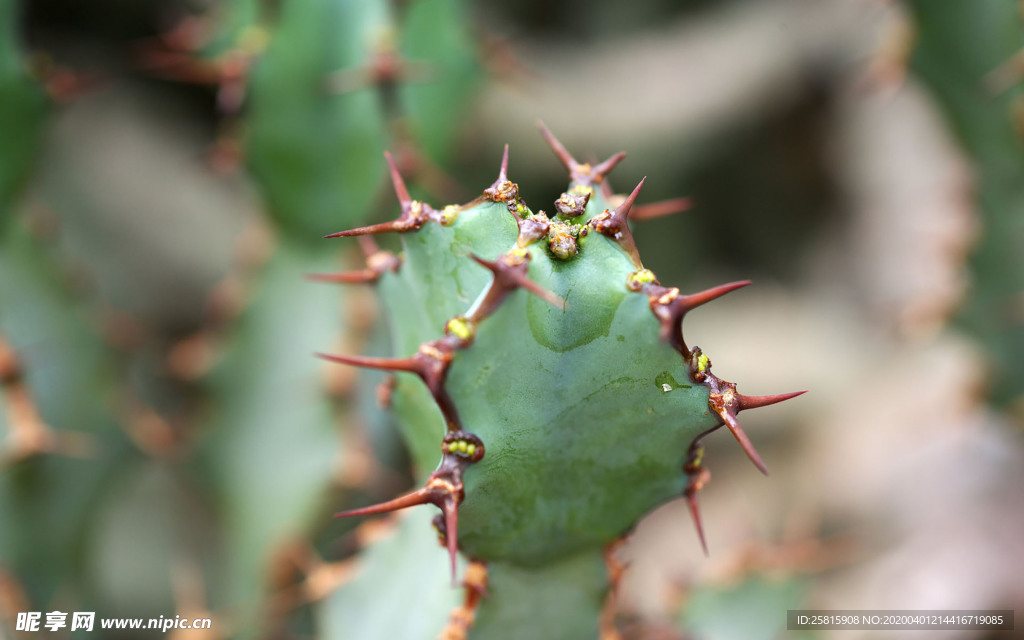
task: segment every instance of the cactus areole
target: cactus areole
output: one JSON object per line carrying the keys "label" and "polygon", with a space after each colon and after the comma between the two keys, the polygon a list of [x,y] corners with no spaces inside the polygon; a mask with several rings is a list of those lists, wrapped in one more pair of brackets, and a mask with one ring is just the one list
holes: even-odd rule
{"label": "cactus areole", "polygon": [[551,214],[529,208],[507,174],[508,146],[495,181],[469,204],[437,208],[411,198],[389,155],[391,174],[402,212],[394,221],[332,234],[341,237],[399,232],[404,250],[399,257],[378,249],[372,241],[363,243],[369,257],[364,271],[324,278],[344,282],[376,280],[391,321],[397,357],[322,356],[335,362],[398,372],[393,402],[416,464],[431,470],[420,489],[385,503],[337,514],[341,516],[376,514],[430,502],[441,510],[434,525],[452,557],[453,573],[457,550],[474,560],[536,571],[586,551],[600,550],[625,535],[646,512],[681,494],[687,497],[703,544],[695,496],[710,476],[702,463],[702,438],[725,424],[759,470],[766,469],[736,419],[741,410],[769,405],[798,395],[746,396],[713,374],[709,358],[685,340],[681,325],[686,313],[750,282],[734,282],[689,295],[663,284],[644,266],[629,227],[630,217],[650,217],[635,202],[644,181],[616,208],[605,177],[624,156],[620,153],[594,166],[577,162],[542,124],[541,132],[570,173],[569,187],[551,204]]}

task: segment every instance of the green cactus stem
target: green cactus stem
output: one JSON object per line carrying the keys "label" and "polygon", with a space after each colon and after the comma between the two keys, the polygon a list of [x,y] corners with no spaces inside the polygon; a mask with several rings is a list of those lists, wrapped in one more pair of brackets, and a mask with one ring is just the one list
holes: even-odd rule
{"label": "green cactus stem", "polygon": [[[396,351],[406,357],[322,356],[339,363],[398,372],[393,404],[424,484],[416,491],[382,504],[344,511],[339,516],[375,514],[427,503],[438,505],[443,516],[434,522],[449,553],[453,575],[457,551],[488,566],[491,597],[482,602],[478,624],[490,628],[485,637],[525,637],[522,629],[501,631],[513,608],[532,607],[538,612],[530,627],[551,638],[552,629],[573,629],[558,637],[577,637],[583,627],[595,629],[606,589],[603,550],[628,532],[644,514],[681,493],[688,499],[702,544],[704,539],[695,497],[710,476],[702,461],[702,439],[725,424],[758,469],[768,471],[736,419],[739,412],[780,402],[804,392],[747,397],[713,373],[709,357],[683,339],[682,323],[687,313],[750,282],[733,282],[690,295],[662,285],[644,265],[628,224],[644,181],[617,207],[610,206],[606,175],[626,156],[621,152],[594,166],[577,162],[543,125],[542,133],[570,173],[569,189],[554,201],[554,216],[526,206],[508,175],[507,146],[496,181],[470,203],[438,209],[411,198],[391,157],[387,156],[401,212],[395,220],[328,235],[341,238],[399,231],[403,249],[401,259],[371,248],[365,271],[327,278],[339,282],[376,281],[389,312]],[[557,619],[571,608],[573,620]],[[668,384],[668,380],[688,380],[691,384]]]}

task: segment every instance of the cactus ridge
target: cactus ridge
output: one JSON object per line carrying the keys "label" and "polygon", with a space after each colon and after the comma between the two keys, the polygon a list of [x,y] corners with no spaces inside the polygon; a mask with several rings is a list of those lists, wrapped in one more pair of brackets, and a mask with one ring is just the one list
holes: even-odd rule
{"label": "cactus ridge", "polygon": [[[702,547],[707,550],[696,497],[711,476],[703,463],[703,438],[725,424],[758,469],[767,474],[767,469],[738,422],[737,413],[787,400],[804,392],[749,397],[738,393],[735,385],[712,374],[710,359],[697,347],[687,346],[681,326],[687,312],[751,283],[747,281],[732,282],[690,295],[660,284],[653,272],[644,267],[628,223],[642,207],[635,204],[644,180],[616,207],[607,206],[613,198],[605,176],[626,156],[621,152],[596,165],[579,163],[542,123],[539,130],[569,172],[570,186],[554,203],[555,215],[532,211],[519,196],[518,185],[508,179],[508,145],[504,151],[497,179],[476,199],[464,205],[450,205],[440,210],[412,199],[390,154],[385,153],[402,213],[394,220],[331,234],[325,237],[360,237],[367,260],[366,268],[353,272],[312,276],[318,280],[342,283],[377,282],[384,274],[420,276],[422,256],[409,244],[403,259],[379,249],[369,236],[391,232],[426,232],[428,222],[440,227],[490,225],[487,237],[501,243],[502,232],[496,229],[494,209],[505,209],[516,224],[514,241],[493,258],[477,245],[462,253],[490,272],[490,279],[466,311],[448,317],[442,338],[422,342],[415,354],[402,358],[320,355],[341,364],[417,374],[447,424],[441,445],[442,460],[420,489],[390,501],[337,514],[341,517],[378,514],[430,502],[442,510],[434,525],[450,555],[454,581],[458,536],[458,513],[467,496],[466,471],[485,457],[485,440],[464,426],[448,383],[453,363],[476,342],[481,325],[508,303],[513,293],[521,287],[561,312],[553,330],[549,325],[529,326],[538,343],[557,353],[570,353],[609,333],[613,317],[593,318],[593,311],[609,306],[613,315],[623,296],[643,294],[662,342],[680,355],[691,385],[678,385],[691,403],[698,393],[706,393],[706,405],[688,427],[695,434],[681,466],[687,480],[682,492],[688,502]],[[567,280],[583,273],[580,258],[617,265],[600,271],[625,274],[625,281],[615,285],[615,298],[594,303],[586,299],[585,284]],[[517,538],[487,546],[479,541],[489,528],[510,521],[497,515],[478,531],[468,555],[478,560],[502,559],[528,563],[536,560]],[[616,535],[586,531],[565,535],[564,548],[620,538],[626,528],[619,521],[630,514],[610,516]],[[530,506],[511,508],[511,522],[524,523],[523,517],[538,521],[530,525],[542,530],[563,524],[564,512],[557,515],[553,526],[530,514]],[[651,218],[687,208],[688,200],[677,199],[647,206],[640,218]],[[519,454],[501,447],[487,470],[502,469]],[[456,238],[441,260],[459,263]],[[493,498],[495,483],[480,482],[483,500]],[[546,276],[554,286],[553,292],[539,285],[533,278]],[[662,500],[648,497],[662,490],[645,493],[637,502]],[[536,553],[540,563],[558,551]],[[558,491],[567,489],[550,483],[544,486]],[[610,242],[591,241],[590,236],[602,237]],[[457,308],[452,300],[445,300],[446,308]],[[604,245],[617,247],[617,258]],[[428,247],[433,240],[429,236],[421,241]]]}

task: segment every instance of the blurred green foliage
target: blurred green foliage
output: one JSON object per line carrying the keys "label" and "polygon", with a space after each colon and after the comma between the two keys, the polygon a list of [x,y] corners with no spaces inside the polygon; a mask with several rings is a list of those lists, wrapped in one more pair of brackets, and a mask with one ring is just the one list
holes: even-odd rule
{"label": "blurred green foliage", "polygon": [[0,129],[3,133],[0,142],[0,230],[9,217],[13,200],[18,190],[23,184],[31,167],[47,108],[44,91],[27,77],[25,61],[18,47],[19,35],[17,22],[19,5],[12,0],[4,0],[0,5]]}

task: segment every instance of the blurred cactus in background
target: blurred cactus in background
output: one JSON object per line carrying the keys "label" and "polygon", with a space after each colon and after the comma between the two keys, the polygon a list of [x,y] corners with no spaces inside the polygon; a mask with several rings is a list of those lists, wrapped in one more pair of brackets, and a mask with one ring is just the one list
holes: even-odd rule
{"label": "blurred cactus in background", "polygon": [[960,2],[941,7],[925,2],[911,2],[920,38],[913,65],[934,90],[955,130],[977,167],[975,178],[979,213],[982,217],[983,231],[969,263],[973,286],[958,320],[986,347],[991,368],[988,394],[998,406],[1012,405],[1017,416],[1024,416],[1024,223],[1024,106],[1024,65],[1022,61],[1021,23],[1024,19],[1024,8],[1010,1],[986,3],[978,6]]}
{"label": "blurred cactus in background", "polygon": [[[134,318],[89,282],[92,275],[66,272],[79,246],[63,244],[81,222],[64,216],[87,214],[88,196],[57,212],[23,212],[5,227],[0,312],[4,374],[3,551],[0,568],[14,598],[3,610],[4,621],[29,604],[143,616],[217,611],[217,634],[248,638],[291,625],[292,611],[312,598],[297,577],[313,550],[308,541],[329,514],[332,494],[347,494],[356,475],[345,471],[348,398],[359,391],[348,381],[327,382],[311,353],[336,343],[342,334],[358,345],[368,327],[357,302],[342,304],[336,290],[309,282],[308,275],[338,269],[337,252],[313,241],[340,221],[356,223],[370,214],[381,186],[380,153],[393,147],[416,172],[448,180],[434,163],[445,159],[479,73],[463,6],[442,0],[393,8],[388,2],[221,2],[206,14],[179,18],[169,31],[121,47],[145,74],[214,87],[216,106],[226,119],[209,162],[224,170],[245,157],[266,196],[268,218],[241,221],[247,230],[237,248],[219,246],[227,271],[214,286],[202,313],[185,312],[179,320]],[[2,110],[5,135],[2,190],[5,222],[15,214],[14,191],[23,185],[38,148],[39,129],[48,106],[18,50],[17,3],[3,3]],[[194,173],[169,189],[196,188]]]}
{"label": "blurred cactus in background", "polygon": [[42,89],[30,80],[27,74],[27,64],[18,46],[17,31],[17,3],[5,2],[0,7],[0,93],[3,97],[0,107],[0,121],[4,127],[4,138],[0,156],[0,224],[5,224],[10,214],[13,199],[22,187],[34,159],[41,127],[47,107]]}
{"label": "blurred cactus in background", "polygon": [[[785,630],[785,610],[799,608],[996,608],[1021,602],[1024,362],[1024,137],[1022,124],[1024,17],[1016,0],[884,3],[804,0],[539,4],[526,0],[475,6],[464,0],[162,0],[144,3],[0,0],[0,639],[12,637],[20,613],[93,610],[100,617],[212,619],[204,638],[571,638],[762,639],[823,636]],[[735,410],[761,404],[711,375],[706,353],[749,392],[811,387],[814,393],[735,423]],[[657,281],[693,291],[749,276],[758,283],[687,316],[686,343],[676,332],[684,311],[733,287],[676,297]],[[560,134],[555,153],[571,170],[570,188],[533,126],[540,118]],[[372,513],[401,495],[419,506],[402,515],[335,519],[335,512]],[[698,446],[724,420],[744,447]],[[398,377],[317,360],[316,352],[353,364],[398,365]],[[359,227],[402,233],[324,241],[326,234]],[[710,559],[690,521],[700,497]],[[647,175],[640,201],[621,193]],[[774,472],[768,480],[749,466],[748,455]],[[453,586],[447,543],[459,548]],[[117,632],[123,637],[162,637],[154,630]],[[513,153],[494,181],[503,144]]]}

